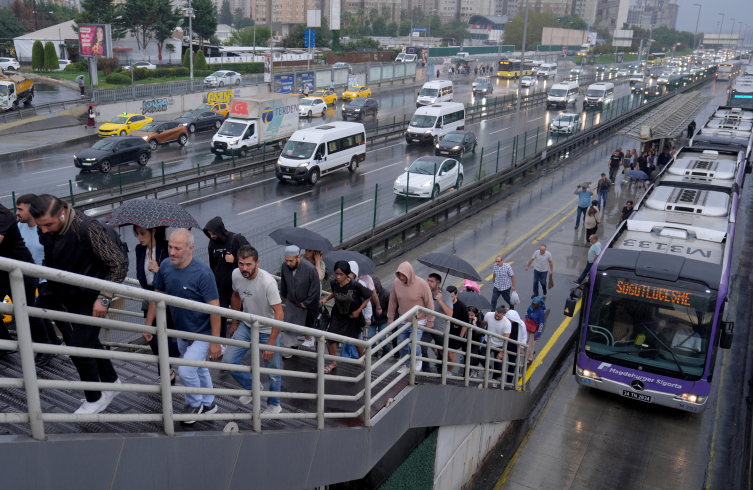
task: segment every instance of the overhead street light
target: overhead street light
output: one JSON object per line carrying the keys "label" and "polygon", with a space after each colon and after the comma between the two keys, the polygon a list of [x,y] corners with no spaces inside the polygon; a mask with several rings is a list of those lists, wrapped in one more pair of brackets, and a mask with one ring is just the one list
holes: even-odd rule
{"label": "overhead street light", "polygon": [[696,49],[696,39],[699,22],[700,18],[701,8],[701,4],[693,4],[694,6],[698,6],[699,8],[697,23],[694,35],[693,42],[693,46],[691,49],[691,53],[692,55],[692,51]]}

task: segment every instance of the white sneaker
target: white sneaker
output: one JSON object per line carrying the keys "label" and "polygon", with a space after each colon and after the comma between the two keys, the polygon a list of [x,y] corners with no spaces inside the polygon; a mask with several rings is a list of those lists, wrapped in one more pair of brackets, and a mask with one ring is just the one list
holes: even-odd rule
{"label": "white sneaker", "polygon": [[308,348],[313,348],[315,345],[315,343],[313,339],[311,340],[307,340],[303,342],[302,346]]}
{"label": "white sneaker", "polygon": [[422,361],[417,361],[415,370],[416,372],[420,372],[422,369],[423,363]]}
{"label": "white sneaker", "polygon": [[[108,397],[109,401],[112,401],[115,397],[121,393],[120,391],[106,391],[102,392],[102,397]],[[113,383],[116,384],[122,384],[122,383],[119,378]]]}
{"label": "white sneaker", "polygon": [[250,396],[240,396],[239,399],[240,403],[247,405],[251,403],[252,403],[253,398]]}
{"label": "white sneaker", "polygon": [[110,403],[111,399],[103,392],[101,398],[95,402],[84,401],[82,405],[73,413],[78,414],[97,414],[105,410]]}
{"label": "white sneaker", "polygon": [[409,368],[407,366],[403,365],[397,370],[398,375],[399,374],[401,374],[401,375],[406,373],[409,372]]}
{"label": "white sneaker", "polygon": [[280,405],[271,405],[267,404],[261,411],[261,413],[266,414],[277,414],[282,412],[282,409]]}

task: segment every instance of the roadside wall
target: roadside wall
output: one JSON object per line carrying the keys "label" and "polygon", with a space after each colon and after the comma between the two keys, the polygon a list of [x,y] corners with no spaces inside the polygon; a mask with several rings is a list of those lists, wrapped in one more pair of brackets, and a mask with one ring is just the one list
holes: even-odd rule
{"label": "roadside wall", "polygon": [[370,62],[390,62],[394,61],[396,54],[392,51],[383,51],[379,52],[346,53],[344,56],[332,53],[328,53],[326,59],[327,64],[333,64],[339,62],[357,63]]}

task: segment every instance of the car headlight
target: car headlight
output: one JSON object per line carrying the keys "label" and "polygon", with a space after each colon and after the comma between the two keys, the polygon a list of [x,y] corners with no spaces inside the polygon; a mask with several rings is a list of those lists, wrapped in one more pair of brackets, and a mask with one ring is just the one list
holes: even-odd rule
{"label": "car headlight", "polygon": [[460,146],[455,146],[454,145],[453,150],[457,150],[460,149]]}
{"label": "car headlight", "polygon": [[438,144],[436,145],[435,145],[437,149],[441,146]]}
{"label": "car headlight", "polygon": [[395,182],[396,186],[397,185],[401,184],[401,177],[398,177]]}
{"label": "car headlight", "polygon": [[148,136],[143,136],[142,138],[145,142],[148,138]]}
{"label": "car headlight", "polygon": [[354,112],[358,112],[361,110],[359,109],[354,109]]}
{"label": "car headlight", "polygon": [[428,130],[427,131],[426,129],[425,134],[429,134],[433,131],[430,129]]}
{"label": "car headlight", "polygon": [[432,181],[428,181],[420,186],[423,188],[424,188],[428,187],[432,185]]}
{"label": "car headlight", "polygon": [[96,158],[88,158],[86,159],[84,160],[86,161],[96,161]]}
{"label": "car headlight", "polygon": [[188,125],[188,123],[182,123],[181,122],[182,126],[187,127]]}
{"label": "car headlight", "polygon": [[603,100],[603,98],[598,98],[598,102],[602,102]]}
{"label": "car headlight", "polygon": [[309,163],[310,162],[306,162],[299,164],[298,167],[308,167]]}

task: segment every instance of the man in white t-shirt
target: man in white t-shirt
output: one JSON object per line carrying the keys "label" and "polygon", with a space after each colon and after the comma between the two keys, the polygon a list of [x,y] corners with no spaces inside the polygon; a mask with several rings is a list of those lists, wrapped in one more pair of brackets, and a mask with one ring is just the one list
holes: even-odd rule
{"label": "man in white t-shirt", "polygon": [[526,272],[533,263],[534,271],[533,294],[531,298],[539,297],[539,284],[541,284],[544,298],[547,293],[547,280],[548,274],[553,274],[553,264],[551,252],[548,252],[545,245],[541,245],[538,251],[534,253],[525,268]]}
{"label": "man in white t-shirt", "polygon": [[[238,268],[232,272],[232,288],[231,309],[261,317],[283,321],[284,316],[277,284],[273,276],[259,267],[258,251],[249,245],[242,245],[238,251]],[[280,330],[261,324],[259,328],[259,345],[280,345]],[[247,342],[251,342],[251,328],[244,321],[239,324],[235,318],[232,322],[230,332],[232,339]],[[228,346],[223,358],[223,362],[240,365],[249,348]],[[263,349],[262,356],[265,368],[281,370],[280,354]],[[230,371],[234,379],[246,390],[252,390],[252,377],[250,372]],[[261,413],[281,413],[280,398],[267,397],[267,406]],[[281,375],[269,375],[269,392],[281,392]],[[249,404],[252,400],[252,396],[242,396],[238,399],[244,404]]]}
{"label": "man in white t-shirt", "polygon": [[[505,317],[506,307],[500,306],[493,312],[486,313],[484,317],[484,321],[487,331],[498,336],[509,338],[511,331],[511,322]],[[490,369],[501,371],[493,374],[492,379],[497,380],[501,378],[501,372],[503,368],[502,359],[504,355],[504,351],[491,351],[490,356],[491,360],[489,366]],[[504,344],[504,340],[493,335],[487,335],[487,344],[481,350],[480,355],[486,355],[486,350],[488,345],[501,350]]]}

